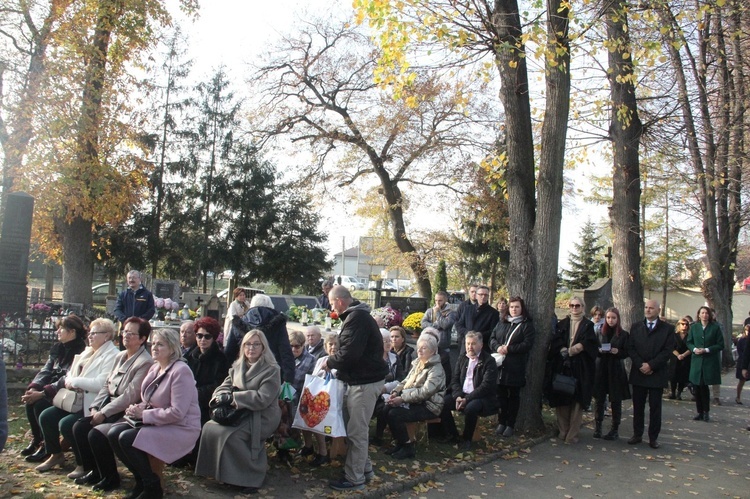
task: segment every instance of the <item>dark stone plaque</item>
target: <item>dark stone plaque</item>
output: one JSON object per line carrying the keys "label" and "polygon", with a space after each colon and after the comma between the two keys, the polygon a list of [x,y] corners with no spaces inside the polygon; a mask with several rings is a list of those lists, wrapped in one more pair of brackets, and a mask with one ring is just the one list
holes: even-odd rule
{"label": "dark stone plaque", "polygon": [[0,238],[0,291],[0,313],[15,313],[24,314],[26,310],[28,261],[34,200],[30,195],[20,192],[8,194],[6,198],[4,216]]}

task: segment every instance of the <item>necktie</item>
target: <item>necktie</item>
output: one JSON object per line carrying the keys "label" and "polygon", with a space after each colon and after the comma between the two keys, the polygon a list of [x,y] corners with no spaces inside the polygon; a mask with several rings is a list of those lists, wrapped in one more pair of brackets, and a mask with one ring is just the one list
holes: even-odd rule
{"label": "necktie", "polygon": [[654,322],[650,322],[649,321],[648,326],[649,331],[653,331],[654,327]]}

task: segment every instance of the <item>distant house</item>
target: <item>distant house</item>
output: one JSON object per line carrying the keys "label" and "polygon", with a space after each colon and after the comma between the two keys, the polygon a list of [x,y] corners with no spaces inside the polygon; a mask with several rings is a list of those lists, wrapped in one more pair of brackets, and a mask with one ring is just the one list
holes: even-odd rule
{"label": "distant house", "polygon": [[386,279],[396,279],[400,277],[404,277],[403,273],[399,274],[398,270],[391,267],[382,258],[374,248],[374,238],[368,237],[361,237],[358,245],[344,250],[333,255],[334,259],[333,273],[336,274],[353,276],[367,280],[372,276],[381,275],[383,271],[387,271]]}

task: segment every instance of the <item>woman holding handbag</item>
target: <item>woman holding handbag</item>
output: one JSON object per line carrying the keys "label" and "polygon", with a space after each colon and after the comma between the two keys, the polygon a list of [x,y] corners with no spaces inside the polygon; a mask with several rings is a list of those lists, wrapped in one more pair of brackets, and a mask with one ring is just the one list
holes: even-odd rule
{"label": "woman holding handbag", "polygon": [[491,334],[490,346],[496,361],[501,357],[502,363],[498,362],[497,392],[499,405],[497,435],[505,437],[512,437],[520,404],[520,391],[525,386],[526,378],[526,367],[529,353],[533,345],[535,332],[533,324],[527,314],[524,301],[519,297],[511,297],[508,303],[508,314],[505,321],[499,322]]}
{"label": "woman holding handbag", "polygon": [[39,417],[42,412],[52,406],[52,401],[57,391],[57,381],[66,374],[72,363],[75,356],[83,351],[86,347],[86,329],[81,319],[73,314],[60,320],[57,325],[58,342],[51,347],[49,357],[45,365],[30,384],[21,399],[25,405],[27,418],[30,424],[33,440],[20,454],[29,462],[41,462],[48,458],[49,454],[43,442],[43,434],[39,422]]}
{"label": "woman holding handbag", "polygon": [[[595,370],[595,362],[599,344],[594,331],[594,324],[584,316],[585,305],[581,298],[574,296],[569,301],[570,315],[558,322],[549,347],[545,377],[545,394],[551,407],[555,407],[560,438],[569,444],[578,443],[578,435],[582,422],[583,410],[591,403]],[[555,389],[555,375],[568,375],[575,379],[575,389],[572,394]]]}
{"label": "woman holding handbag", "polygon": [[78,465],[82,466],[84,474],[74,480],[77,485],[93,485],[96,491],[107,491],[115,483],[119,482],[115,458],[106,436],[113,423],[121,419],[126,408],[140,401],[140,387],[148,371],[153,364],[153,360],[146,346],[146,342],[151,333],[151,326],[147,320],[136,317],[131,317],[125,321],[122,331],[123,351],[118,353],[104,385],[91,403],[86,405],[90,408],[90,415],[81,419],[74,424],[72,446]]}
{"label": "woman holding handbag", "polygon": [[241,343],[241,354],[230,369],[228,377],[214,392],[212,406],[220,405],[224,401],[231,401],[232,406],[244,410],[244,414],[235,426],[226,426],[210,420],[203,428],[196,467],[196,475],[213,477],[218,481],[245,488],[242,493],[254,493],[262,486],[267,470],[267,460],[265,440],[272,435],[278,426],[281,415],[278,400],[281,385],[280,370],[263,331],[255,329],[246,333]]}
{"label": "woman holding handbag", "polygon": [[[97,319],[91,323],[89,334],[89,346],[80,354],[76,355],[69,371],[56,384],[58,390],[53,400],[53,406],[44,410],[38,418],[44,437],[46,449],[50,456],[46,461],[36,467],[37,472],[45,472],[56,466],[62,466],[65,460],[60,443],[60,433],[69,441],[73,441],[72,429],[75,422],[83,416],[89,416],[89,406],[103,385],[111,369],[118,351],[113,342],[115,331],[114,325],[109,319]],[[77,478],[84,475],[83,468],[80,464],[68,477]]]}

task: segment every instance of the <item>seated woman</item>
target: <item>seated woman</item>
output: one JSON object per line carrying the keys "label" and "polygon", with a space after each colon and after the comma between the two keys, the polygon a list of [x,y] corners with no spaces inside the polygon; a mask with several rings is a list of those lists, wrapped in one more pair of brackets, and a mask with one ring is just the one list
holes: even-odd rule
{"label": "seated woman", "polygon": [[[439,417],[442,409],[445,391],[445,373],[442,367],[440,357],[437,353],[437,340],[430,334],[420,336],[417,342],[417,359],[413,362],[411,370],[403,382],[398,384],[391,393],[388,405],[386,416],[391,433],[396,441],[396,446],[386,452],[398,459],[415,458],[415,442],[410,441],[405,423],[433,419]],[[403,407],[404,403],[409,404],[408,408]]]}
{"label": "seated woman", "polygon": [[200,412],[196,387],[192,372],[182,358],[178,331],[170,329],[159,329],[153,332],[151,351],[154,361],[141,386],[141,402],[129,406],[124,414],[132,420],[139,421],[143,424],[135,427],[127,423],[115,423],[106,435],[116,455],[134,475],[136,485],[127,498],[162,498],[163,492],[159,476],[154,473],[150,464],[149,455],[166,463],[170,463],[188,454],[193,448],[200,433]]}
{"label": "seated woman", "polygon": [[209,420],[209,403],[213,395],[214,390],[225,380],[230,366],[228,361],[219,347],[217,339],[222,330],[218,321],[211,317],[202,317],[194,322],[195,334],[198,348],[192,350],[186,358],[188,365],[193,373],[196,382],[198,393],[198,400],[201,413],[201,426]]}
{"label": "seated woman", "polygon": [[[405,374],[402,369],[398,357],[391,349],[391,332],[385,329],[381,329],[381,333],[383,337],[384,359],[389,368],[389,372],[385,379],[381,394],[389,394],[403,379]],[[385,418],[386,412],[386,405],[382,396],[377,399],[374,411],[373,416],[377,418],[376,425],[376,432],[373,441],[376,445],[381,445],[384,431],[387,423]]]}
{"label": "seated woman", "polygon": [[[115,326],[109,319],[97,319],[91,323],[89,335],[89,346],[82,353],[75,356],[70,369],[56,384],[58,390],[62,388],[83,392],[82,407],[71,412],[55,406],[46,409],[39,415],[39,421],[44,437],[47,452],[51,454],[48,460],[36,467],[37,471],[43,472],[64,464],[65,460],[60,443],[60,433],[72,444],[73,440],[72,430],[74,423],[83,416],[87,417],[90,413],[89,407],[104,384],[119,351],[112,341],[115,335]],[[80,459],[73,446],[77,467],[68,477],[72,479],[79,478],[85,474]]]}
{"label": "seated woman", "polygon": [[399,326],[394,326],[389,329],[393,354],[394,352],[397,356],[403,373],[407,373],[410,371],[413,358],[415,354],[414,350],[411,346],[407,344],[406,330]]}
{"label": "seated woman", "polygon": [[267,458],[264,440],[272,435],[278,426],[281,415],[278,400],[281,384],[280,369],[263,332],[259,330],[250,330],[241,341],[241,357],[234,362],[224,383],[215,390],[214,395],[215,400],[229,399],[236,408],[245,409],[245,414],[236,426],[224,426],[210,420],[203,428],[196,468],[197,475],[214,477],[217,481],[244,487],[243,493],[252,493],[262,486],[267,470]]}
{"label": "seated woman", "polygon": [[153,364],[153,360],[146,346],[146,342],[151,333],[151,327],[148,321],[137,317],[131,317],[125,321],[122,332],[123,351],[118,353],[104,385],[93,401],[85,406],[90,408],[90,415],[81,419],[74,424],[72,446],[78,463],[86,473],[74,481],[79,485],[93,485],[96,491],[111,491],[119,482],[115,458],[106,436],[113,423],[121,420],[127,407],[140,401],[140,388],[145,377]]}
{"label": "seated woman", "polygon": [[84,351],[86,347],[86,330],[81,319],[73,314],[60,320],[57,326],[58,342],[51,347],[49,357],[45,365],[35,377],[21,399],[25,405],[26,415],[30,425],[33,438],[32,442],[20,453],[29,462],[41,462],[47,459],[49,454],[43,443],[43,434],[39,422],[39,416],[43,411],[52,406],[52,401],[57,391],[56,382],[67,373],[76,355]]}

